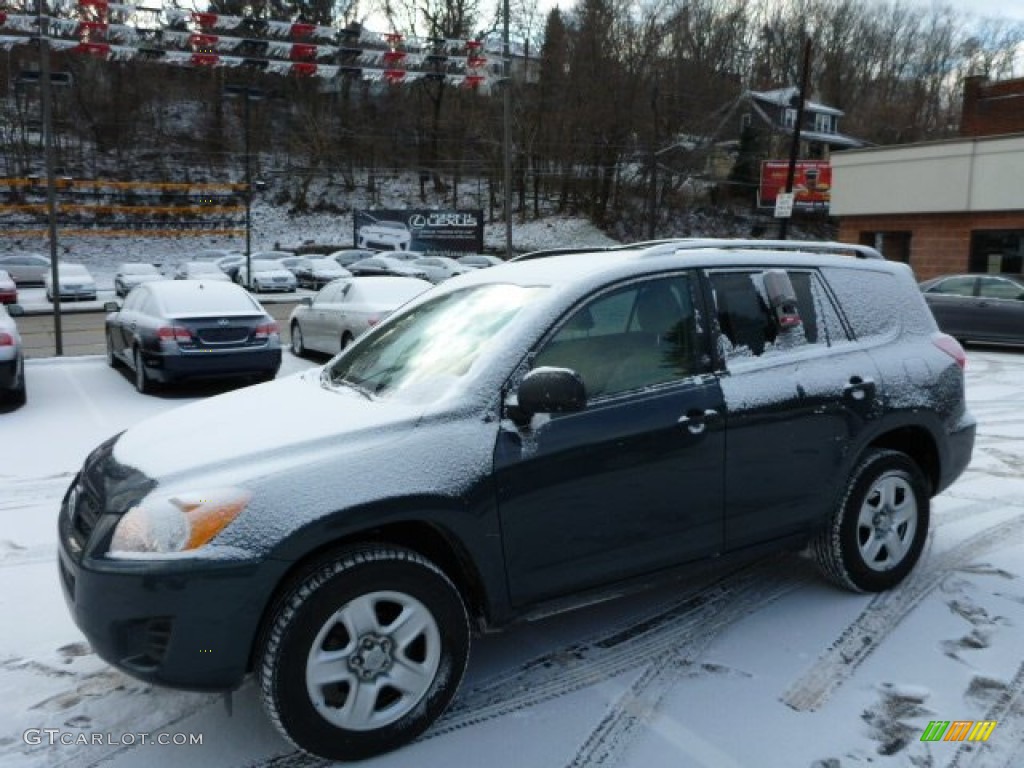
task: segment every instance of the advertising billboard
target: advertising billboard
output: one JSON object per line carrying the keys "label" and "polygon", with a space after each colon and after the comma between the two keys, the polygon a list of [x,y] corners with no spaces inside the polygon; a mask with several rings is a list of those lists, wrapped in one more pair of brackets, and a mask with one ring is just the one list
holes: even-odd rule
{"label": "advertising billboard", "polygon": [[483,210],[438,210],[404,209],[391,210],[354,211],[354,242],[356,247],[380,250],[420,251],[441,255],[457,255],[483,251]]}
{"label": "advertising billboard", "polygon": [[[801,160],[796,162],[793,186],[794,200],[794,207],[799,209],[828,208],[832,184],[831,167],[827,161],[809,160]],[[774,207],[778,193],[785,191],[789,161],[762,161],[759,191],[759,205],[763,207]]]}

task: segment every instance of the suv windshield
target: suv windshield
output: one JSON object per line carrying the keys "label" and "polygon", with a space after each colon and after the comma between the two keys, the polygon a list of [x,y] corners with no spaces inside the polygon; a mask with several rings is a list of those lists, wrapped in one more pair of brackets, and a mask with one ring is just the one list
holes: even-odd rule
{"label": "suv windshield", "polygon": [[516,316],[523,307],[542,293],[545,288],[498,284],[492,284],[467,288],[426,301],[391,324],[383,326],[325,369],[324,383],[331,386],[351,386],[368,395],[428,401],[440,398],[466,373],[491,340]]}

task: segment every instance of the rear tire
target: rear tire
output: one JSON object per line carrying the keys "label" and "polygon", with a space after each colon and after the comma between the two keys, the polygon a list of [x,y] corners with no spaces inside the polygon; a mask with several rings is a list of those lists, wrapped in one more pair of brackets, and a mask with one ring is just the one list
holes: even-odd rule
{"label": "rear tire", "polygon": [[154,383],[147,374],[140,349],[137,346],[134,350],[134,363],[135,367],[134,374],[134,381],[137,391],[141,394],[153,394],[155,387]]}
{"label": "rear tire", "polygon": [[109,367],[115,369],[118,367],[118,360],[113,351],[113,342],[109,331],[106,335],[106,362]]}
{"label": "rear tire", "polygon": [[304,345],[304,339],[301,327],[297,321],[292,323],[290,334],[290,342],[292,353],[298,357],[304,357],[307,351]]}
{"label": "rear tire", "polygon": [[892,588],[903,580],[918,561],[927,537],[930,513],[929,485],[918,465],[907,455],[896,451],[873,449],[864,456],[852,474],[843,497],[828,526],[811,544],[811,551],[824,575],[840,586],[857,592],[877,592]]}
{"label": "rear tire", "polygon": [[267,714],[284,735],[301,750],[332,760],[360,760],[394,749],[416,738],[439,717],[456,693],[468,656],[470,637],[466,609],[456,588],[440,569],[414,551],[384,545],[365,545],[340,551],[322,560],[282,594],[271,614],[260,649],[257,674]]}

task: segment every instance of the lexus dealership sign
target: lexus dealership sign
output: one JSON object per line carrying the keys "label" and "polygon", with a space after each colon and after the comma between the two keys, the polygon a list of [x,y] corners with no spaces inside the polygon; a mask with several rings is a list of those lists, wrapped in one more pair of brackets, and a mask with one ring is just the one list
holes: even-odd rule
{"label": "lexus dealership sign", "polygon": [[483,250],[483,210],[466,210],[448,211],[413,209],[394,210],[355,211],[354,216],[354,242],[356,247],[383,250],[421,251],[430,253],[459,255]]}

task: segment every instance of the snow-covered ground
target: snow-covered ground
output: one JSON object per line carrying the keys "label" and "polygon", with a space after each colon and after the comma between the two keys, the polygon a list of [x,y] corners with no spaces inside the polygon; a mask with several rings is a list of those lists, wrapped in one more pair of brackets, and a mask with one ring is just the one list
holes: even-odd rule
{"label": "snow-covered ground", "polygon": [[[968,372],[970,405],[981,424],[973,465],[934,505],[934,532],[921,562],[904,586],[876,597],[844,593],[820,580],[808,562],[788,556],[540,621],[476,641],[466,682],[452,710],[418,742],[368,764],[399,767],[462,766],[561,768],[570,766],[848,768],[852,766],[962,766],[1016,768],[1024,763],[1024,353],[973,349]],[[219,390],[211,388],[158,397],[139,397],[124,374],[110,371],[100,357],[29,361],[27,407],[0,415],[0,766],[224,766],[280,768],[321,764],[290,749],[264,716],[252,683],[235,693],[232,717],[219,697],[154,688],[117,673],[95,657],[71,621],[59,590],[54,533],[60,497],[88,450],[111,434],[146,417]],[[921,734],[931,720],[985,720],[998,722],[987,743],[921,742]],[[282,375],[310,366],[288,354]],[[200,736],[202,745],[151,745],[157,739],[174,742]]]}

